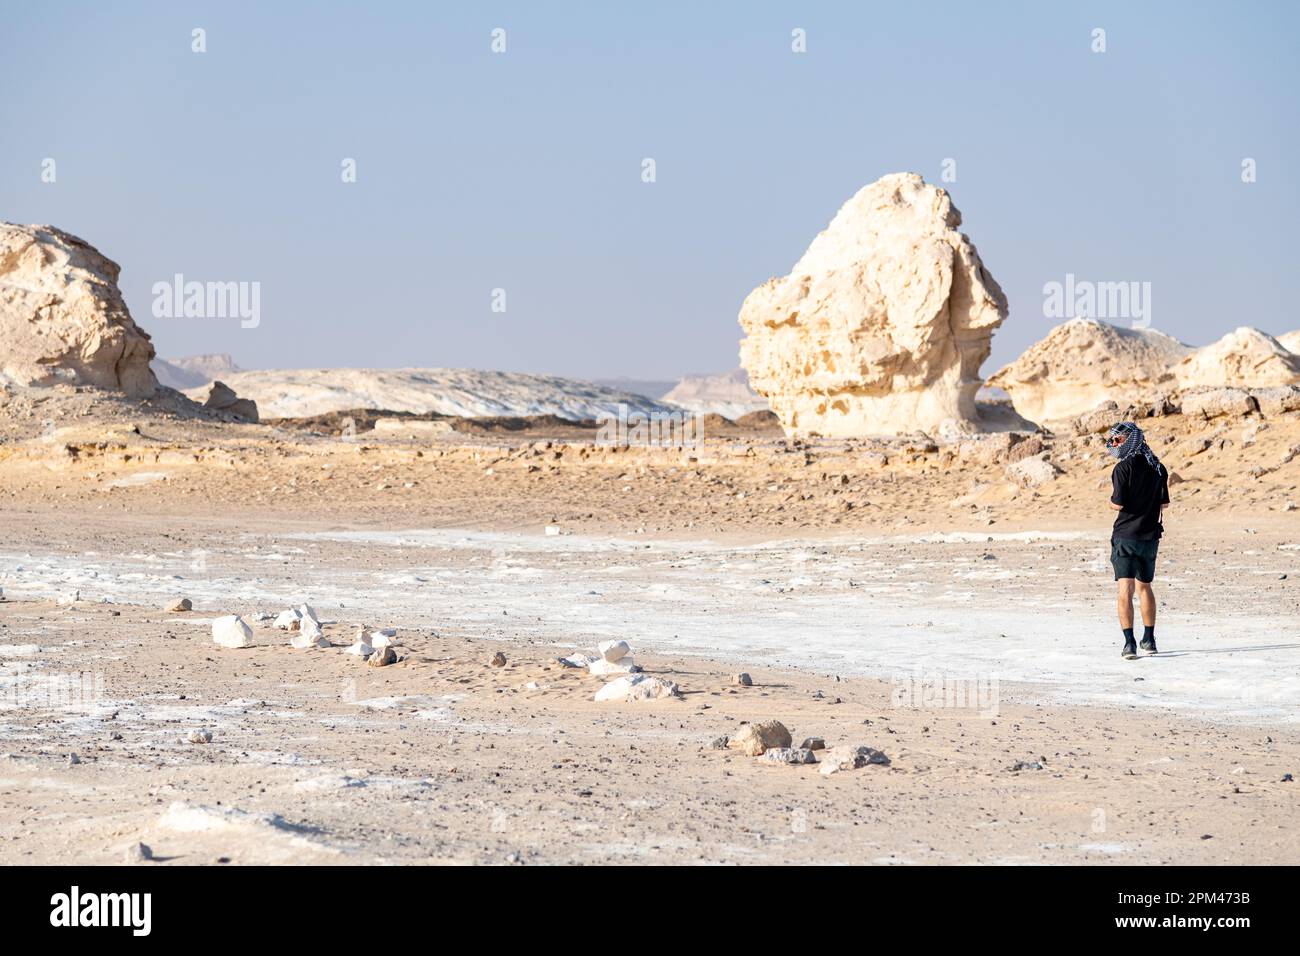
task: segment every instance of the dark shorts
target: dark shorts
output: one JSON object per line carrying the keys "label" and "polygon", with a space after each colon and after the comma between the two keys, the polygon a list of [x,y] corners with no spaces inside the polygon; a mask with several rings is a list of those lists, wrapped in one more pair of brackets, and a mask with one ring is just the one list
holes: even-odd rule
{"label": "dark shorts", "polygon": [[1152,582],[1155,572],[1155,565],[1159,543],[1158,539],[1143,540],[1112,538],[1111,560],[1115,574],[1115,579],[1134,578],[1145,583]]}

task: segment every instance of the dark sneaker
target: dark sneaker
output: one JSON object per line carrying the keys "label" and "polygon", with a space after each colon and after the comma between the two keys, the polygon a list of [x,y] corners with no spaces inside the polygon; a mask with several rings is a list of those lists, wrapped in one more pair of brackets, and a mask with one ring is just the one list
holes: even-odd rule
{"label": "dark sneaker", "polygon": [[1129,660],[1137,659],[1138,656],[1136,647],[1133,641],[1129,640],[1124,645],[1122,652],[1122,659]]}
{"label": "dark sneaker", "polygon": [[1139,646],[1144,655],[1149,656],[1156,655],[1158,652],[1154,637],[1144,637],[1140,642]]}

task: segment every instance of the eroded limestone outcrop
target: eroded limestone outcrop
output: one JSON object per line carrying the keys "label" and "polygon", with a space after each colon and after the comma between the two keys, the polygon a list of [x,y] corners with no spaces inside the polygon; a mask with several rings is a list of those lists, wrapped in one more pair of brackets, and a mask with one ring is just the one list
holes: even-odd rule
{"label": "eroded limestone outcrop", "polygon": [[20,225],[0,221],[0,380],[23,386],[86,385],[121,391],[132,397],[150,396],[158,386],[149,364],[155,351],[148,335],[133,322],[117,285],[120,267],[80,238],[48,225]]}
{"label": "eroded limestone outcrop", "polygon": [[766,397],[788,435],[842,437],[903,434],[919,431],[952,435],[982,430],[974,399],[981,382],[978,370],[989,354],[992,334],[1007,316],[1006,297],[983,265],[972,242],[958,230],[962,219],[946,191],[925,183],[918,174],[891,174],[862,189],[841,208],[826,230],[817,236],[788,276],[770,280],[748,295],[738,317],[746,336],[741,345],[741,361],[756,392]]}

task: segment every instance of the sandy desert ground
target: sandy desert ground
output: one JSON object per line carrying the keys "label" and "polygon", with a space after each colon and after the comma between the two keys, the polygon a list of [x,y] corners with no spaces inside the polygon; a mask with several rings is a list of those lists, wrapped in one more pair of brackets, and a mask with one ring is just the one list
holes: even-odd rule
{"label": "sandy desert ground", "polygon": [[[1161,656],[1120,661],[1108,562],[1107,462],[1090,436],[1047,438],[1061,476],[1033,490],[1009,480],[1002,465],[960,460],[954,448],[921,442],[798,442],[732,430],[693,450],[599,448],[576,429],[488,428],[434,439],[197,421],[83,390],[13,397],[0,451],[0,863],[122,862],[142,842],[160,864],[451,862],[1300,863],[1298,797],[1300,666],[1300,415],[1270,421],[1153,419],[1145,424],[1156,450],[1179,476],[1161,559]],[[794,735],[881,749],[891,762],[828,775],[712,746],[746,722],[780,719]],[[644,671],[676,682],[680,699],[594,703],[603,680],[555,660],[613,637],[629,641]],[[254,618],[305,602],[317,608],[334,648],[294,651],[286,633]],[[398,628],[400,662],[376,669],[342,652],[358,626]],[[237,612],[255,628],[255,647],[230,651],[211,643],[211,619]],[[948,706],[932,697],[937,680],[985,691],[979,706]],[[182,596],[193,611],[167,611]]]}

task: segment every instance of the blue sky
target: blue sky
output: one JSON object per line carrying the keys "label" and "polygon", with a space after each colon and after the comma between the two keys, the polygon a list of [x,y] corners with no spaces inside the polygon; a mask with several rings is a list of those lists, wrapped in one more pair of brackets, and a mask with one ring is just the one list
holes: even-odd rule
{"label": "blue sky", "polygon": [[[739,304],[754,286],[789,269],[846,198],[882,174],[910,169],[949,189],[984,260],[1012,303],[986,372],[1011,359],[1055,323],[1043,315],[1043,284],[1065,279],[1151,282],[1152,325],[1197,345],[1244,324],[1275,333],[1300,328],[1293,234],[1300,212],[1295,164],[1300,153],[1300,3],[651,3],[117,3],[47,3],[10,6],[0,38],[0,219],[53,224],[82,236],[120,263],[127,302],[164,356],[226,350],[246,367],[466,366],[596,377],[667,377],[736,367]],[[249,329],[233,319],[153,319],[151,286],[180,272],[188,279],[261,282],[261,324]],[[791,53],[791,29],[807,31],[807,53]],[[206,29],[207,53],[191,53],[192,28]],[[358,182],[341,183],[343,158],[356,158]],[[505,28],[507,52],[492,53],[490,32]],[[655,159],[657,182],[641,182],[642,158]],[[1241,182],[1241,161],[1256,160],[1257,182]],[[956,159],[957,181],[940,183],[944,159]],[[506,289],[506,313],[492,312],[492,289]],[[56,160],[57,181],[41,182],[43,159]],[[1091,51],[1096,27],[1106,29],[1106,53]]]}

